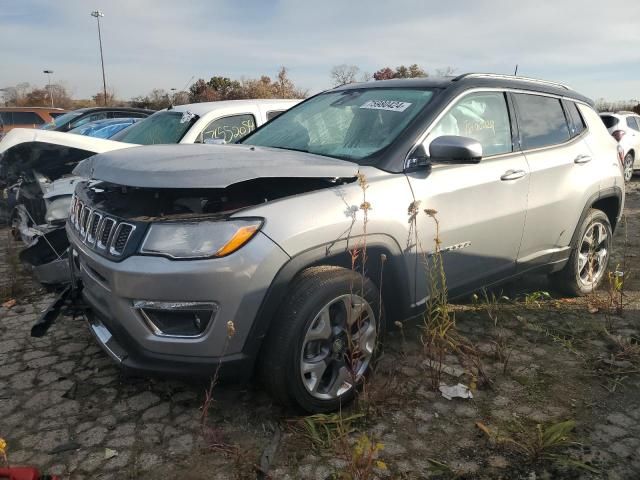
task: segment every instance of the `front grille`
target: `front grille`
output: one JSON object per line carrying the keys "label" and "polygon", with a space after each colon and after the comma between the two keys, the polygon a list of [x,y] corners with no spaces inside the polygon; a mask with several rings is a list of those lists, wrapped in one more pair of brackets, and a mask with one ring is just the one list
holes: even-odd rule
{"label": "front grille", "polygon": [[122,221],[96,209],[93,209],[74,195],[71,205],[70,216],[69,222],[75,232],[83,243],[102,253],[117,257],[122,256],[132,235],[136,228],[136,226],[130,223]]}
{"label": "front grille", "polygon": [[135,226],[125,223],[121,223],[116,227],[114,237],[112,243],[111,241],[110,253],[114,255],[122,255],[123,252],[129,238]]}

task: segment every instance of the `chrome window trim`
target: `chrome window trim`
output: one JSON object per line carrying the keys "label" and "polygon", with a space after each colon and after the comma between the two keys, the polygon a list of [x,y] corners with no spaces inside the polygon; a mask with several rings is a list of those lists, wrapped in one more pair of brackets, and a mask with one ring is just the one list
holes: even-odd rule
{"label": "chrome window trim", "polygon": [[[522,89],[512,88],[484,87],[476,87],[462,92],[452,99],[447,105],[434,119],[426,128],[406,154],[403,164],[405,169],[412,152],[421,144],[423,144],[433,129],[438,123],[455,105],[461,99],[471,94],[488,92],[517,93],[544,96],[573,102],[577,104],[581,104],[591,108],[586,102],[561,95]],[[585,120],[586,128],[579,136],[574,137],[563,143],[526,150],[520,149],[500,154],[484,157],[483,156],[482,161],[519,153],[525,153],[538,151],[567,145],[580,138],[589,131],[589,125]]]}

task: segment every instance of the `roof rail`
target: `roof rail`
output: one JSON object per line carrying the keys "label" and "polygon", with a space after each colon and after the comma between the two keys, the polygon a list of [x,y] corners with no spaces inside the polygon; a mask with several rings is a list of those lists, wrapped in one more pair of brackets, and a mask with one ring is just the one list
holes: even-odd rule
{"label": "roof rail", "polygon": [[620,110],[615,112],[617,114],[629,114],[636,115],[636,113],[635,111],[621,110]]}
{"label": "roof rail", "polygon": [[501,74],[485,73],[465,73],[456,77],[451,81],[458,81],[467,78],[490,78],[501,79],[518,80],[527,82],[559,87],[568,90],[572,90],[568,85],[557,82],[550,81],[526,77],[510,75]]}

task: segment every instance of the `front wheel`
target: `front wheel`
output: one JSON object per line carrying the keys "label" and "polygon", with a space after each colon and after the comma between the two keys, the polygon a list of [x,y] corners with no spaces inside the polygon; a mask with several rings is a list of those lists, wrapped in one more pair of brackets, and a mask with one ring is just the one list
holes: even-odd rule
{"label": "front wheel", "polygon": [[266,339],[260,363],[262,381],[273,396],[284,404],[296,405],[309,412],[315,413],[335,411],[353,399],[358,388],[368,373],[375,358],[382,332],[380,318],[380,299],[378,289],[370,280],[351,270],[337,267],[312,267],[302,272],[293,282],[290,292],[283,303]]}
{"label": "front wheel", "polygon": [[553,282],[557,288],[571,295],[580,296],[593,292],[601,283],[606,273],[609,260],[612,242],[612,229],[607,215],[602,211],[591,208],[580,226],[576,242],[573,246],[571,254],[567,264],[561,271],[551,276]]}
{"label": "front wheel", "polygon": [[623,170],[624,180],[625,182],[629,182],[633,176],[634,170],[634,159],[632,154],[628,153],[624,158]]}

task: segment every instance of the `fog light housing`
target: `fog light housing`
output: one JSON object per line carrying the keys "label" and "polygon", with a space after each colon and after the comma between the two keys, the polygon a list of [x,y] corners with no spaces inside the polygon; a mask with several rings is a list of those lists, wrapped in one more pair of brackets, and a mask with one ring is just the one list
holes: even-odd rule
{"label": "fog light housing", "polygon": [[217,304],[212,302],[168,302],[146,301],[135,301],[134,306],[139,312],[145,323],[155,335],[165,337],[194,338],[202,336],[213,321],[218,310]]}

